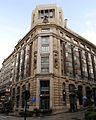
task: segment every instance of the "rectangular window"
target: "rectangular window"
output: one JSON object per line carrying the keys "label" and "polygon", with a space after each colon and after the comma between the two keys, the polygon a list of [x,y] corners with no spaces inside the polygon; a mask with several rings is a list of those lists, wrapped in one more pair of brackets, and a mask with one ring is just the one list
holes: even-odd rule
{"label": "rectangular window", "polygon": [[49,52],[49,36],[44,36],[43,38],[42,36],[41,43],[41,50],[44,54],[45,53]]}
{"label": "rectangular window", "polygon": [[49,36],[42,36],[42,44],[49,44]]}
{"label": "rectangular window", "polygon": [[49,56],[47,57],[41,57],[41,64],[49,64]]}
{"label": "rectangular window", "polygon": [[49,71],[49,56],[43,56],[45,57],[41,57],[41,72],[44,73],[48,73]]}
{"label": "rectangular window", "polygon": [[65,35],[65,39],[69,41],[71,40],[71,37],[67,35]]}
{"label": "rectangular window", "polygon": [[43,19],[45,15],[46,16],[49,18],[54,18],[55,16],[55,9],[48,9],[50,10],[47,9],[45,10],[39,10],[38,13],[38,19]]}
{"label": "rectangular window", "polygon": [[54,9],[50,9],[50,18],[55,18],[55,10]]}
{"label": "rectangular window", "polygon": [[47,109],[47,111],[50,107],[50,81],[48,80],[41,80],[40,83],[40,109]]}
{"label": "rectangular window", "polygon": [[45,10],[45,15],[43,15],[49,17],[49,11],[47,10]]}
{"label": "rectangular window", "polygon": [[49,68],[41,68],[41,72],[44,73],[48,73],[49,72]]}
{"label": "rectangular window", "polygon": [[49,46],[42,46],[42,49],[41,49],[44,54],[45,51],[45,53],[49,52]]}
{"label": "rectangular window", "polygon": [[41,15],[40,16],[42,20],[44,16],[44,11],[42,9],[41,11]]}

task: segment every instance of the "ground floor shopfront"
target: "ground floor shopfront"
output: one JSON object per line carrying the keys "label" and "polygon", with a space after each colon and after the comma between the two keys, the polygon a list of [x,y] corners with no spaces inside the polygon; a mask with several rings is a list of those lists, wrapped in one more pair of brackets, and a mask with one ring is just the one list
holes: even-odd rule
{"label": "ground floor shopfront", "polygon": [[50,75],[38,75],[38,76],[31,78],[28,79],[23,81],[18,82],[15,86],[15,84],[13,84],[12,97],[12,101],[14,104],[14,112],[15,110],[17,111],[24,110],[24,100],[22,96],[24,90],[26,89],[30,91],[30,97],[28,101],[27,102],[27,109],[31,111],[36,108],[45,110],[52,109],[53,111],[66,110],[76,110],[80,108],[83,104],[83,99],[84,95],[87,99],[87,100],[91,101],[95,103],[96,99],[96,85],[91,82],[86,82],[88,81],[74,79],[66,77],[61,77]]}

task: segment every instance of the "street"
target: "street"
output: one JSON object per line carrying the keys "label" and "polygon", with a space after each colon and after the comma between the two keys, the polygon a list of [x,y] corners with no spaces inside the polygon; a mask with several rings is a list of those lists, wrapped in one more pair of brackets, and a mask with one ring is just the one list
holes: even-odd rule
{"label": "street", "polygon": [[[80,112],[68,113],[61,113],[53,115],[40,117],[27,117],[26,120],[84,120],[84,111],[78,111]],[[0,120],[24,120],[24,118],[22,117],[8,116],[0,114]]]}

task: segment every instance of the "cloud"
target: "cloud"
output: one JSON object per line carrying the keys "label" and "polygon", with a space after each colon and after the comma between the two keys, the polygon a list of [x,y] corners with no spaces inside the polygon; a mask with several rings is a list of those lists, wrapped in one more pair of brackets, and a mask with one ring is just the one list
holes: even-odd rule
{"label": "cloud", "polygon": [[90,31],[86,31],[83,33],[81,33],[82,36],[87,39],[91,42],[96,45],[96,31],[92,31],[88,30]]}
{"label": "cloud", "polygon": [[89,40],[87,41],[89,41],[96,45],[96,10],[92,10],[89,12],[85,13],[81,16],[80,16],[76,22],[76,24],[79,29],[78,32],[79,30],[80,35],[87,39]]}
{"label": "cloud", "polygon": [[88,20],[87,22],[86,20],[86,25],[88,25],[88,26],[92,24],[92,22]]}

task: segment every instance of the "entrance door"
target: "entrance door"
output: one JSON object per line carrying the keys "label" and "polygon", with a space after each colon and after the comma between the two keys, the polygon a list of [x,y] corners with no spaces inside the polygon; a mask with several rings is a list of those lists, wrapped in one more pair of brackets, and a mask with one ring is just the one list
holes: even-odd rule
{"label": "entrance door", "polygon": [[48,80],[41,80],[40,83],[40,108],[43,109],[49,109],[50,107],[50,81]]}
{"label": "entrance door", "polygon": [[49,109],[50,107],[49,102],[50,104],[49,99],[49,97],[41,97],[40,100],[40,109]]}
{"label": "entrance door", "polygon": [[70,109],[73,113],[73,111],[77,111],[77,100],[75,88],[75,85],[71,84],[69,84],[69,92],[70,104]]}

